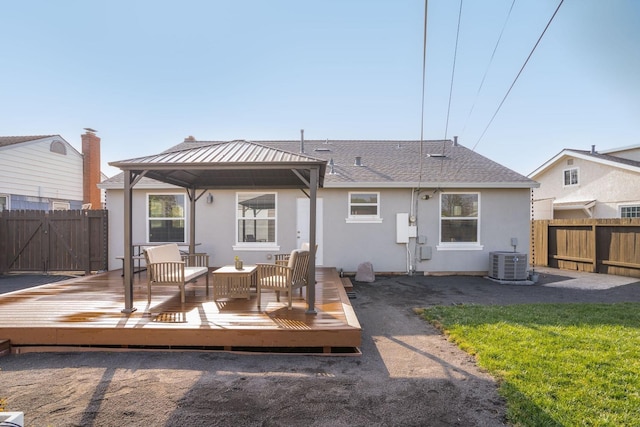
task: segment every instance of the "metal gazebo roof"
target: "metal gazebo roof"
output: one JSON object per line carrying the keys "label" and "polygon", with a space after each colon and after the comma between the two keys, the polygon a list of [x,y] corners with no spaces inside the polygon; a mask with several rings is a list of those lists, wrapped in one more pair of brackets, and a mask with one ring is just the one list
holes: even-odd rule
{"label": "metal gazebo roof", "polygon": [[[175,151],[168,151],[154,155],[108,163],[112,166],[120,168],[124,173],[124,258],[125,307],[122,313],[130,313],[136,310],[133,306],[132,191],[136,183],[143,177],[150,178],[186,189],[191,203],[190,216],[190,253],[194,253],[195,233],[195,203],[208,189],[281,189],[292,188],[309,189],[310,207],[310,248],[315,248],[316,238],[316,209],[317,189],[323,186],[327,161],[246,141],[237,140]],[[315,258],[313,250],[310,258],[308,282],[308,313],[315,313]]]}
{"label": "metal gazebo roof", "polygon": [[231,141],[178,151],[170,151],[154,155],[108,163],[112,166],[177,186],[188,188],[208,189],[213,188],[225,189],[242,188],[308,188],[311,168],[319,169],[319,187],[323,186],[327,160],[314,158],[307,155],[294,153],[247,141]]}

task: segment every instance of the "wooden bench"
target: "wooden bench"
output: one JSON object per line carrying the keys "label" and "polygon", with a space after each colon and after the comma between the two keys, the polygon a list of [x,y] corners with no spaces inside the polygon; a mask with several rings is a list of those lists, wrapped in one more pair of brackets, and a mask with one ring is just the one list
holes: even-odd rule
{"label": "wooden bench", "polygon": [[175,285],[179,286],[181,293],[181,302],[185,303],[185,285],[196,280],[203,275],[206,277],[206,293],[209,294],[209,255],[204,253],[182,255],[177,244],[167,244],[144,249],[144,254],[147,267],[148,301],[150,303],[151,299],[151,285]]}

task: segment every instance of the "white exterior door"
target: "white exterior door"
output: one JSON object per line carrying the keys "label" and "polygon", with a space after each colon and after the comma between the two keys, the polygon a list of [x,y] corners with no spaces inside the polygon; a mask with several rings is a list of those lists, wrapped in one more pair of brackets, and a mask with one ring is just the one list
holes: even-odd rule
{"label": "white exterior door", "polygon": [[[309,227],[310,205],[310,200],[307,198],[299,198],[297,201],[296,234],[297,244],[297,248],[300,248],[302,244],[309,241]],[[318,197],[317,202],[316,231],[316,243],[318,246],[316,253],[316,265],[323,265],[323,200]]]}

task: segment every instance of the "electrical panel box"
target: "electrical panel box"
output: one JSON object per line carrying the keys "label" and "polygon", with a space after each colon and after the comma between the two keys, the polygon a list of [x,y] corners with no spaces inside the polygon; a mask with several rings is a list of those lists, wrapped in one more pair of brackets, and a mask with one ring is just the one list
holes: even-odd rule
{"label": "electrical panel box", "polygon": [[420,246],[420,259],[423,260],[430,260],[432,257],[432,247],[430,246]]}
{"label": "electrical panel box", "polygon": [[396,243],[409,243],[409,213],[396,213]]}

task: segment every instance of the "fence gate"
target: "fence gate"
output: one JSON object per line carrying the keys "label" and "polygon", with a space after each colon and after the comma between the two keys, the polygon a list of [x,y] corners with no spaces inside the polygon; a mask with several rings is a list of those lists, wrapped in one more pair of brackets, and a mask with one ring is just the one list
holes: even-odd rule
{"label": "fence gate", "polygon": [[68,210],[66,211],[0,211],[0,273],[23,271],[27,272],[49,272],[54,271],[83,272],[90,275],[92,271],[106,270],[108,257],[107,243],[108,229],[108,210]]}

